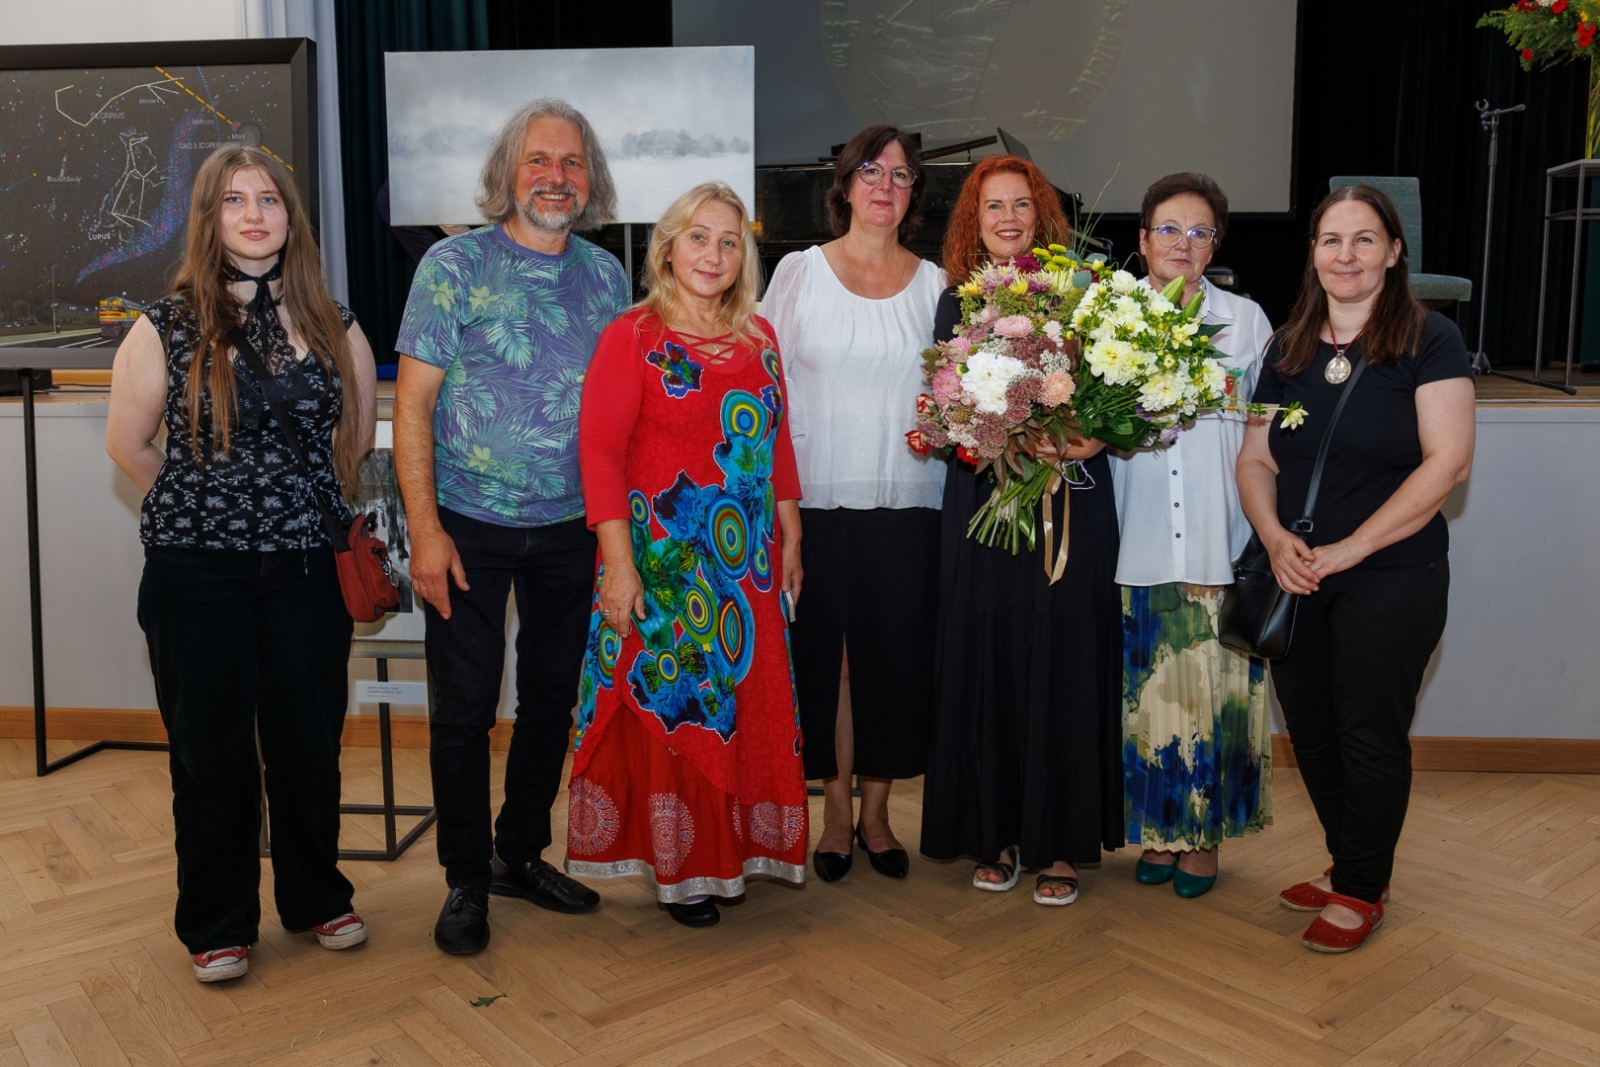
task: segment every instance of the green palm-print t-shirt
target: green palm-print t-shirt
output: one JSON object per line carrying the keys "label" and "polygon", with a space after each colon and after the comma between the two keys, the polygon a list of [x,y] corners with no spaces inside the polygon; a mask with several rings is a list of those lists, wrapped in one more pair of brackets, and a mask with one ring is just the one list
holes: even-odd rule
{"label": "green palm-print t-shirt", "polygon": [[438,505],[482,521],[518,527],[543,526],[584,514],[577,451],[577,423],[583,378],[600,332],[629,304],[625,273],[613,255],[574,235],[562,255],[546,255],[515,244],[498,225],[473,230],[434,244],[419,265],[411,288],[397,344],[398,351],[446,371],[434,415],[435,469]]}

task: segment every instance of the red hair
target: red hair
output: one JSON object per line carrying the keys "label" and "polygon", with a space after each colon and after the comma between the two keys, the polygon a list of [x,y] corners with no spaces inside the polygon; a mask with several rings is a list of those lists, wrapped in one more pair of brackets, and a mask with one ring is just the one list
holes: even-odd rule
{"label": "red hair", "polygon": [[1065,243],[1071,234],[1071,228],[1061,207],[1057,192],[1043,172],[1031,161],[1012,155],[987,156],[978,161],[965,181],[949,218],[942,250],[942,264],[951,284],[962,284],[989,256],[982,245],[979,223],[983,183],[996,174],[1018,174],[1026,181],[1038,213],[1035,241]]}

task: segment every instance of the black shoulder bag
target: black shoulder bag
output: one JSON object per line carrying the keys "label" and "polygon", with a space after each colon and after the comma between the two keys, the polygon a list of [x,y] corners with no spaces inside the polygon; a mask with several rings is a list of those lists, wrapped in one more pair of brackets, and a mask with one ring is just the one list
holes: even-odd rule
{"label": "black shoulder bag", "polygon": [[[1218,637],[1222,644],[1243,654],[1271,661],[1281,660],[1287,655],[1292,638],[1298,596],[1282,590],[1274,575],[1269,554],[1258,535],[1253,533],[1245,549],[1233,563],[1234,583],[1224,590],[1218,616]],[[1315,529],[1312,518],[1334,429],[1367,363],[1364,358],[1357,358],[1320,442],[1301,518],[1291,524],[1290,531],[1303,535]]]}
{"label": "black shoulder bag", "polygon": [[343,528],[338,519],[316,491],[310,468],[290,414],[271,388],[272,377],[255,348],[239,326],[229,330],[229,337],[239,354],[261,383],[261,395],[267,404],[285,442],[305,477],[335,552],[335,561],[342,594],[348,612],[356,622],[374,622],[398,605],[399,594],[393,579],[386,543],[366,531],[366,515],[358,515],[348,529]]}

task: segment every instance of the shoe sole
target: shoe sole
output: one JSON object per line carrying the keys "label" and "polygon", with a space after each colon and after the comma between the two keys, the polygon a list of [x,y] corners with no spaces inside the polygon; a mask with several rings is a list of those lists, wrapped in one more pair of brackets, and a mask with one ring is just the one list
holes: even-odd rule
{"label": "shoe sole", "polygon": [[512,897],[529,901],[545,909],[565,914],[582,914],[593,910],[599,906],[599,898],[590,904],[577,906],[563,906],[542,899],[507,881],[491,881],[488,891],[491,895]]}
{"label": "shoe sole", "polygon": [[194,967],[195,977],[199,982],[208,984],[232,980],[241,977],[247,973],[248,967],[247,957],[225,967],[202,968],[198,966]]}
{"label": "shoe sole", "polygon": [[1365,945],[1370,938],[1383,923],[1383,917],[1380,917],[1370,928],[1367,935],[1358,943],[1347,946],[1330,946],[1302,939],[1302,944],[1310,950],[1326,954],[1342,954],[1350,952]]}
{"label": "shoe sole", "polygon": [[1075,902],[1079,894],[1077,889],[1067,896],[1043,896],[1036,889],[1033,894],[1034,903],[1046,906],[1056,907],[1069,905]]}
{"label": "shoe sole", "polygon": [[347,949],[366,942],[368,938],[368,933],[364,925],[361,929],[347,933],[334,935],[316,934],[318,941],[323,948],[336,951]]}

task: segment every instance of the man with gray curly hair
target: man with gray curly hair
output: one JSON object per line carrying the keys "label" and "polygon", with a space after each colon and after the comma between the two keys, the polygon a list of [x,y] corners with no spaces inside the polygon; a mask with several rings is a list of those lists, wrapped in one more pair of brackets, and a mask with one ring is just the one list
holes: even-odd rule
{"label": "man with gray curly hair", "polygon": [[[394,455],[410,531],[412,585],[426,613],[426,655],[436,698],[429,729],[439,854],[450,892],[435,929],[435,942],[449,954],[472,954],[488,944],[487,894],[517,896],[556,911],[581,912],[598,905],[599,895],[545,863],[540,853],[552,843],[549,810],[558,792],[584,651],[597,545],[585,522],[577,453],[577,419],[583,378],[600,331],[629,304],[628,281],[615,257],[572,233],[614,220],[614,185],[596,134],[584,116],[561,99],[532,100],[507,121],[486,156],[477,204],[489,224],[434,244],[417,268],[396,347],[400,353],[394,408]],[[500,701],[508,597],[515,595],[520,625],[516,648],[517,713],[505,770],[505,800],[491,833],[489,739]]]}

